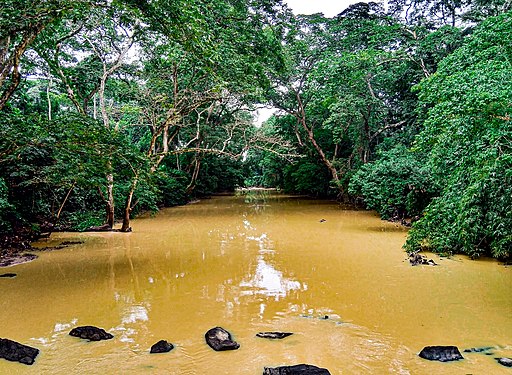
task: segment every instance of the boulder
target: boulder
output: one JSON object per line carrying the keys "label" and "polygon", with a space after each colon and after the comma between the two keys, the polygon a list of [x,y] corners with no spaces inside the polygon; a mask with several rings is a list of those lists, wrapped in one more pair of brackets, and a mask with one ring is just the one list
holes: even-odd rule
{"label": "boulder", "polygon": [[291,366],[284,366],[275,368],[271,368],[265,367],[264,370],[263,375],[330,375],[330,373],[327,369],[321,368],[312,365],[302,364]]}
{"label": "boulder", "polygon": [[0,357],[10,361],[17,362],[28,365],[32,365],[35,360],[40,351],[36,348],[30,347],[8,339],[4,339],[0,338]]}
{"label": "boulder", "polygon": [[459,360],[464,359],[459,350],[456,346],[428,346],[423,348],[419,355],[422,358],[433,361],[435,360],[443,362]]}
{"label": "boulder", "polygon": [[282,339],[287,337],[293,335],[293,333],[287,332],[260,332],[256,334],[257,337],[271,339]]}
{"label": "boulder", "polygon": [[206,342],[210,347],[216,351],[236,350],[241,346],[237,342],[233,341],[230,333],[224,329],[220,327],[215,327],[206,332],[205,337]]}
{"label": "boulder", "polygon": [[503,357],[501,358],[495,358],[498,362],[500,364],[507,367],[512,367],[512,358]]}
{"label": "boulder", "polygon": [[113,339],[111,338],[115,337],[111,334],[102,329],[92,326],[80,326],[82,327],[77,327],[71,330],[69,334],[74,337],[78,337],[82,339],[87,339],[91,341],[96,341]]}
{"label": "boulder", "polygon": [[150,352],[151,353],[163,353],[170,352],[174,347],[173,345],[165,340],[160,340],[151,347]]}

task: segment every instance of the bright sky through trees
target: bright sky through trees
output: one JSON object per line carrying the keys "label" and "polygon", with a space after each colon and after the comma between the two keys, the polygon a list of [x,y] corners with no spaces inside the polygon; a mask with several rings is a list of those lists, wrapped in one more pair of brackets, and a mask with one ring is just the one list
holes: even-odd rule
{"label": "bright sky through trees", "polygon": [[340,13],[344,10],[350,5],[359,2],[369,2],[366,0],[359,0],[361,1],[353,0],[286,0],[288,6],[292,9],[295,14],[312,14],[316,13],[321,12],[327,17],[331,17],[335,16]]}
{"label": "bright sky through trees", "polygon": [[[370,0],[297,0],[287,0],[286,2],[295,14],[307,14],[322,13],[327,17],[333,17],[340,13],[352,4],[359,2],[367,2]],[[274,113],[275,109],[271,108],[263,108],[258,110],[256,122],[259,125],[270,117]]]}

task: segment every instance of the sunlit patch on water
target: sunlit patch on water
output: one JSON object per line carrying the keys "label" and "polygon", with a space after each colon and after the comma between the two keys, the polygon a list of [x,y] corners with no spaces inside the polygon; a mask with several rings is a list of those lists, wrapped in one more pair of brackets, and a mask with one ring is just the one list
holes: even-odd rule
{"label": "sunlit patch on water", "polygon": [[275,269],[273,265],[268,263],[260,256],[255,271],[251,278],[247,280],[243,280],[240,284],[242,296],[261,294],[278,300],[286,296],[291,291],[303,291],[307,290],[307,284],[301,282],[297,280],[290,279],[283,276],[283,273]]}

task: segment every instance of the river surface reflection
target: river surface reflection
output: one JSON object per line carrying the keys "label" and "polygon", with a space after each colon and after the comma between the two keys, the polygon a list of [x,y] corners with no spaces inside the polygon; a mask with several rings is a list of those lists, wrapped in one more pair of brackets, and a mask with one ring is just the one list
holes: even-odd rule
{"label": "river surface reflection", "polygon": [[[60,233],[38,246],[51,246],[66,240],[81,240],[85,242],[59,251],[41,253],[37,261],[9,268],[19,277],[0,280],[0,336],[38,347],[42,352],[32,367],[0,360],[0,374],[261,374],[264,366],[308,363],[327,368],[334,374],[507,374],[510,370],[497,364],[493,356],[512,356],[512,269],[490,260],[472,261],[464,257],[441,259],[432,255],[439,267],[410,267],[401,248],[407,232],[393,223],[381,221],[375,214],[343,207],[334,202],[319,201],[264,192],[217,197],[181,207],[172,208],[133,221],[134,233]],[[455,363],[432,363],[418,358],[417,353],[426,345],[456,345],[462,348],[493,346],[492,356],[475,353],[465,354],[466,360]],[[219,325],[230,331],[241,346],[237,351],[216,353],[204,343],[204,332]],[[68,336],[69,329],[79,325],[94,325],[104,328],[116,337],[112,340],[90,344]],[[171,353],[150,356],[149,347],[160,339],[167,339],[177,347]],[[254,337],[257,332],[278,330],[296,333],[281,341],[270,341]]]}

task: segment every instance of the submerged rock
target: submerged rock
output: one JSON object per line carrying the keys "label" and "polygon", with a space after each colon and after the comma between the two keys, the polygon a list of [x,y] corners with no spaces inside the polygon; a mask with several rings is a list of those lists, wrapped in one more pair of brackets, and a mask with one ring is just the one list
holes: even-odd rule
{"label": "submerged rock", "polygon": [[160,340],[151,347],[150,352],[151,353],[165,353],[171,351],[174,347],[173,345],[165,340]]}
{"label": "submerged rock", "polygon": [[271,339],[282,339],[287,337],[293,335],[293,333],[287,332],[260,332],[256,334],[257,337]]}
{"label": "submerged rock", "polygon": [[512,367],[512,358],[503,357],[501,358],[495,358],[498,362],[500,364],[507,367]]}
{"label": "submerged rock", "polygon": [[418,354],[422,358],[433,361],[435,360],[443,362],[459,360],[464,359],[459,350],[456,346],[427,346]]}
{"label": "submerged rock", "polygon": [[493,347],[480,347],[476,348],[472,348],[466,349],[462,352],[467,353],[479,353],[486,352],[490,351],[494,349]]}
{"label": "submerged rock", "polygon": [[77,327],[71,330],[69,334],[74,337],[78,337],[82,339],[87,339],[91,341],[96,341],[113,339],[111,338],[115,337],[111,334],[100,328],[92,326],[80,326],[82,327]]}
{"label": "submerged rock", "polygon": [[17,276],[17,274],[13,273],[3,273],[5,274],[0,274],[0,278],[13,278]]}
{"label": "submerged rock", "polygon": [[264,370],[263,375],[330,375],[330,373],[327,369],[321,368],[312,365],[302,364],[291,366],[284,366],[275,368],[271,368],[265,367]]}
{"label": "submerged rock", "polygon": [[0,339],[0,357],[10,361],[17,362],[28,365],[32,365],[35,360],[40,351],[36,348],[30,347],[8,339]]}
{"label": "submerged rock", "polygon": [[210,347],[216,351],[236,350],[241,346],[237,342],[233,341],[230,333],[224,329],[220,327],[215,327],[206,332],[205,337],[206,342]]}

